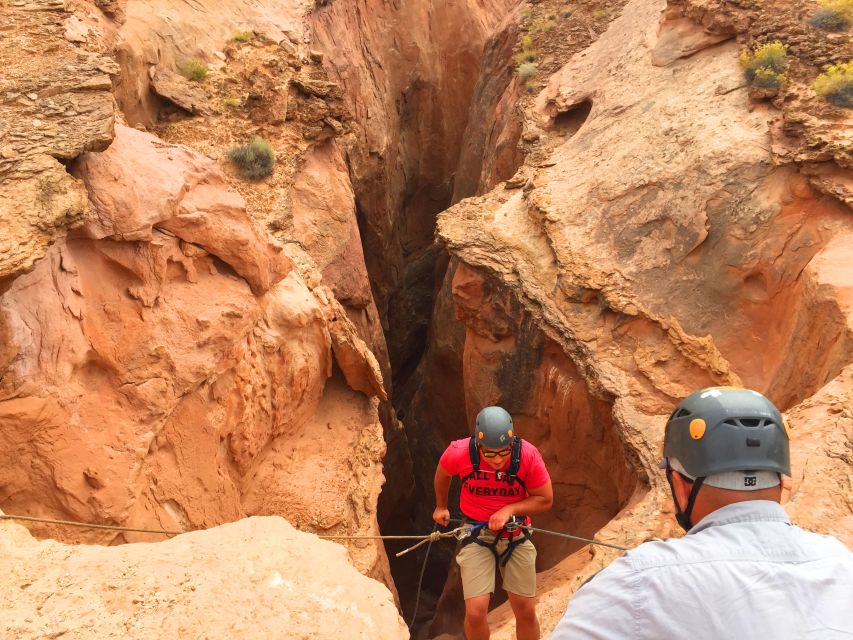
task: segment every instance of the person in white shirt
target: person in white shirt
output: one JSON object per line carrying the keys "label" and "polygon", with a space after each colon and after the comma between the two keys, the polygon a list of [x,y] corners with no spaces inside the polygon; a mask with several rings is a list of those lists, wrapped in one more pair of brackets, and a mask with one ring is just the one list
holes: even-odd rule
{"label": "person in white shirt", "polygon": [[780,505],[782,474],[790,475],[788,426],[774,405],[761,394],[749,390],[724,387],[701,390],[690,395],[678,406],[667,421],[662,466],[666,470],[679,524],[688,532],[683,538],[643,543],[602,570],[577,591],[550,638],[554,640],[660,640],[685,637],[694,640],[742,639],[747,640],[853,639],[853,553],[837,539],[803,530],[793,525]]}

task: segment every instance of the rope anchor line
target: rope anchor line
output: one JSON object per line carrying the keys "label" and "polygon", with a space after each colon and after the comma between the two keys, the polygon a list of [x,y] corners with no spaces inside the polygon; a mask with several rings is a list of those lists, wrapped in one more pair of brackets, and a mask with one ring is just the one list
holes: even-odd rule
{"label": "rope anchor line", "polygon": [[[445,532],[434,530],[430,534],[420,535],[329,535],[317,534],[318,538],[334,540],[418,540],[415,544],[395,554],[398,558],[427,543],[431,543],[441,539],[453,537],[460,540],[486,525],[485,521],[468,525],[458,519],[452,522],[462,522],[462,525]],[[187,531],[173,531],[158,529],[137,528],[114,525],[85,523],[73,521],[7,514],[0,514],[0,520],[14,520],[74,527],[129,532],[157,534],[171,536],[187,533]],[[537,532],[545,534],[626,551],[631,548],[610,543],[559,532],[542,529],[530,526],[518,525],[517,528],[524,528],[531,532]]]}

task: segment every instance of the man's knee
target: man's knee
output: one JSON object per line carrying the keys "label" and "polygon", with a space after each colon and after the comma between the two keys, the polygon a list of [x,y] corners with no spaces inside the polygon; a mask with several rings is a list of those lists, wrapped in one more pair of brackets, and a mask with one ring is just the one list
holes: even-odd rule
{"label": "man's knee", "polygon": [[472,621],[480,621],[485,619],[488,613],[490,594],[485,594],[487,595],[470,598],[465,600],[465,605],[466,617]]}
{"label": "man's knee", "polygon": [[536,622],[536,615],[535,598],[529,597],[524,597],[513,594],[510,598],[511,606],[517,620],[529,622]]}

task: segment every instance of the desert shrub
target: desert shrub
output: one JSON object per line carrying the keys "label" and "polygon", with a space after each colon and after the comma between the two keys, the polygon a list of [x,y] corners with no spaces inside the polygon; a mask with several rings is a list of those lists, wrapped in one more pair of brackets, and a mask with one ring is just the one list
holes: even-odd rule
{"label": "desert shrub", "polygon": [[849,28],[853,22],[853,0],[822,0],[819,2],[821,9],[811,18],[810,23],[816,27],[828,31],[843,31]]}
{"label": "desert shrub", "polygon": [[608,16],[608,12],[606,8],[599,8],[592,11],[592,17],[597,20],[605,18]]}
{"label": "desert shrub", "polygon": [[536,58],[535,52],[530,50],[523,50],[515,54],[515,60],[518,64],[531,63],[535,62]]}
{"label": "desert shrub", "polygon": [[556,20],[550,17],[547,18],[541,17],[534,20],[529,29],[529,33],[546,33],[558,25]]}
{"label": "desert shrub", "polygon": [[190,80],[197,82],[203,81],[208,76],[208,66],[204,61],[197,59],[192,59],[183,65],[181,72],[184,76]]}
{"label": "desert shrub", "polygon": [[743,51],[740,55],[740,63],[746,78],[751,84],[765,88],[778,88],[784,85],[787,79],[785,75],[786,63],[786,56],[788,45],[775,41],[758,46],[753,52]]}
{"label": "desert shrub", "polygon": [[232,95],[228,95],[222,98],[221,102],[224,107],[232,108],[236,108],[242,106],[242,99]]}
{"label": "desert shrub", "polygon": [[521,50],[514,55],[515,60],[519,65],[525,63],[531,63],[535,61],[536,55],[533,45],[533,38],[529,35],[524,35],[521,39]]}
{"label": "desert shrub", "polygon": [[268,142],[256,136],[249,145],[235,147],[229,150],[228,157],[241,171],[248,178],[258,180],[271,174],[276,160],[274,151]]}
{"label": "desert shrub", "polygon": [[762,67],[756,70],[752,82],[752,86],[764,89],[779,89],[785,86],[788,81],[787,75],[783,73],[778,73],[770,69]]}
{"label": "desert shrub", "polygon": [[853,108],[853,60],[847,63],[829,66],[818,77],[812,86],[817,93],[835,106],[847,108]]}
{"label": "desert shrub", "polygon": [[249,30],[235,30],[229,35],[229,40],[233,41],[242,42],[249,42],[254,39],[255,35],[253,31]]}
{"label": "desert shrub", "polygon": [[525,62],[518,65],[517,70],[517,75],[522,81],[526,83],[536,75],[537,71],[537,64],[530,62]]}

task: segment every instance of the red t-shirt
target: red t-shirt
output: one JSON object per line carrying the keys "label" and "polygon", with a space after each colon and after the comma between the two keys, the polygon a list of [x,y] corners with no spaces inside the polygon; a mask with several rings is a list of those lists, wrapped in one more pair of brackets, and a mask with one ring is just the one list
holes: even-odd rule
{"label": "red t-shirt", "polygon": [[[503,472],[509,467],[510,457],[506,456],[506,464],[502,471],[495,471],[481,455],[479,472],[463,483],[460,498],[460,507],[464,515],[476,521],[487,521],[490,516],[504,506],[523,500],[529,495],[518,481],[511,485],[502,478]],[[526,440],[522,440],[521,460],[517,476],[523,481],[527,489],[536,489],[546,484],[550,479],[541,454],[536,447]],[[442,467],[448,474],[464,478],[473,471],[469,453],[469,438],[452,441],[439,460]]]}

